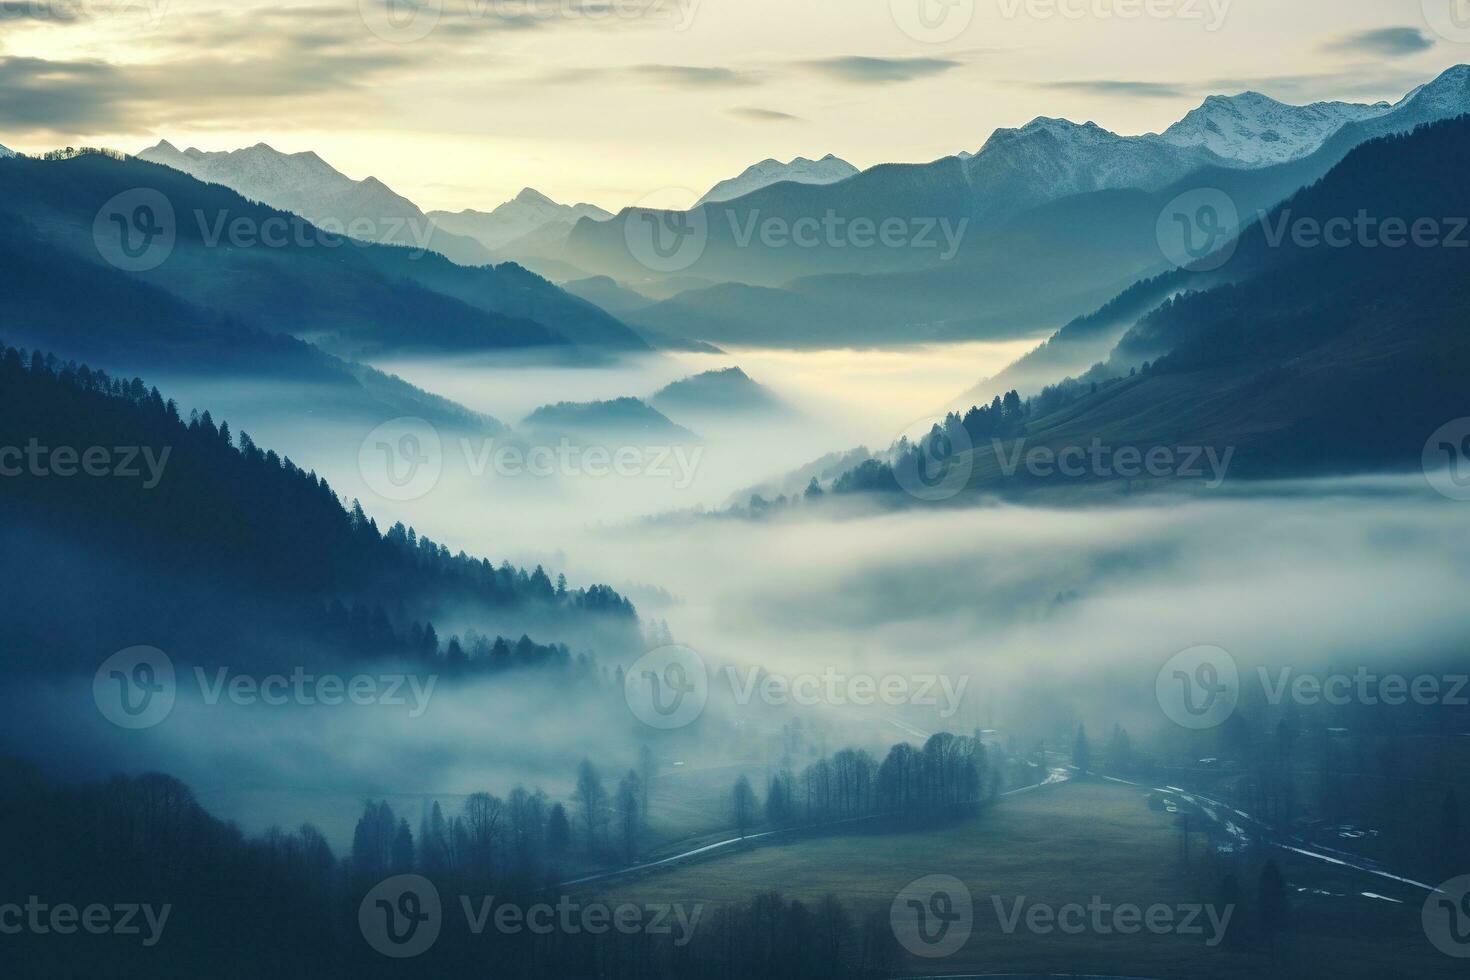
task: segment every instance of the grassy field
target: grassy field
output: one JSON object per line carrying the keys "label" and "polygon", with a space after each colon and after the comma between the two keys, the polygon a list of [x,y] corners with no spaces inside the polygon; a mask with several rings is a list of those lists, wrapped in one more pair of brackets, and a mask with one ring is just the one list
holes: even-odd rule
{"label": "grassy field", "polygon": [[[965,946],[944,959],[923,959],[903,952],[898,974],[909,976],[979,973],[1080,973],[1143,977],[1203,977],[1270,973],[1271,960],[1260,950],[1205,945],[1215,930],[1202,915],[1203,935],[1137,933],[1129,936],[1089,926],[1077,934],[1028,930],[1025,915],[1011,932],[1002,928],[1002,907],[1008,917],[1017,906],[1087,904],[1095,897],[1113,907],[1127,902],[1140,907],[1220,903],[1216,886],[1223,869],[1205,861],[1205,842],[1197,837],[1187,868],[1172,816],[1147,808],[1142,791],[1088,781],[1011,798],[981,816],[956,825],[904,833],[876,832],[795,840],[601,884],[586,896],[608,901],[705,903],[711,907],[775,888],[788,897],[811,902],[830,892],[840,896],[858,919],[875,910],[885,915],[903,886],[924,875],[951,875],[964,882],[974,899],[974,928]],[[1280,976],[1463,976],[1463,962],[1442,956],[1424,939],[1418,923],[1423,894],[1362,879],[1310,860],[1282,861],[1301,925]],[[1244,923],[1253,913],[1254,875],[1239,867],[1246,900],[1236,911]],[[1361,888],[1404,901],[1403,905],[1360,897]],[[1355,938],[1362,935],[1389,936],[1371,943]],[[1314,895],[1311,890],[1324,886],[1333,896]]]}

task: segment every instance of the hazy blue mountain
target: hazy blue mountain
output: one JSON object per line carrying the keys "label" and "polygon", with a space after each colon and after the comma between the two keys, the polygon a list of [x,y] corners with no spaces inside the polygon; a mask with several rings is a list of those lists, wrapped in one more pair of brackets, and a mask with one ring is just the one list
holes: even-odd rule
{"label": "hazy blue mountain", "polygon": [[[1258,122],[1284,126],[1283,113],[1296,121],[1299,131],[1290,141],[1268,127],[1257,131],[1261,159],[1283,154],[1282,142],[1307,155],[1263,167],[1228,159],[1203,146],[1176,146],[1160,136],[1129,138],[1059,120],[1039,120],[1025,128],[997,133],[983,151],[966,160],[954,157],[927,165],[881,166],[829,187],[778,185],[726,204],[702,209],[709,227],[709,245],[685,275],[720,275],[735,282],[682,293],[670,303],[631,313],[640,325],[673,336],[724,342],[773,342],[799,346],[939,339],[1016,337],[1065,322],[1096,309],[1137,280],[1164,272],[1169,265],[1156,237],[1158,217],[1169,202],[1187,191],[1213,187],[1231,195],[1244,221],[1325,174],[1344,154],[1367,139],[1470,110],[1463,69],[1457,67],[1390,107],[1331,104],[1291,108],[1245,95],[1206,104],[1200,116],[1219,116],[1223,106],[1237,107],[1236,121],[1252,118],[1242,107],[1265,107]],[[819,213],[827,206],[842,214],[943,216],[963,232],[955,255],[942,262],[933,248],[818,249],[735,245],[730,232],[756,215],[790,221],[792,215]],[[629,212],[597,229],[579,225],[568,248],[591,268],[600,254],[632,281],[651,274],[631,259],[620,225],[639,216]],[[807,274],[824,262],[857,266],[850,271]],[[1349,120],[1318,146],[1315,139],[1340,117]],[[1070,195],[1036,203],[1035,193]],[[1029,209],[1007,214],[1030,200]]]}
{"label": "hazy blue mountain", "polygon": [[191,147],[181,151],[165,140],[140,152],[137,158],[175,168],[207,182],[227,186],[248,198],[302,216],[316,224],[334,230],[362,230],[353,234],[380,243],[432,249],[463,265],[483,265],[492,261],[492,253],[471,238],[434,224],[414,203],[394,192],[374,176],[355,181],[336,170],[314,152],[282,153],[264,143],[231,151],[205,152]]}
{"label": "hazy blue mountain", "polygon": [[[108,200],[140,189],[161,194],[174,214],[175,241],[157,266],[130,274],[191,304],[264,331],[287,332],[348,356],[417,350],[464,351],[567,344],[639,349],[647,345],[615,318],[511,263],[498,267],[462,267],[433,252],[348,240],[317,228],[301,218],[255,203],[220,185],[205,184],[172,168],[90,154],[53,162],[16,158],[1,162],[0,210],[30,221],[55,247],[85,262],[102,263],[95,234],[116,234],[111,228],[94,231],[94,222]],[[249,239],[233,238],[228,230],[241,224],[253,233]],[[281,232],[267,238],[263,228]]]}
{"label": "hazy blue mountain", "polygon": [[327,417],[379,419],[411,414],[457,430],[493,434],[502,431],[501,423],[363,365],[344,361],[294,337],[242,325],[234,318],[197,307],[158,287],[110,267],[78,258],[46,241],[27,221],[14,217],[0,224],[0,339],[117,371],[178,373],[270,382],[293,382],[292,391],[309,384],[310,409]]}
{"label": "hazy blue mountain", "polygon": [[1286,104],[1256,92],[1246,92],[1236,96],[1212,96],[1158,136],[1162,141],[1181,146],[1202,146],[1221,157],[1254,166],[1288,162],[1314,152],[1346,123],[1372,118],[1392,110],[1392,103],[1382,102],[1369,105],[1339,102],[1321,102],[1303,106]]}
{"label": "hazy blue mountain", "polygon": [[696,206],[708,203],[716,203],[735,199],[775,183],[786,181],[809,185],[830,184],[855,175],[859,172],[857,167],[829,153],[817,161],[798,156],[788,163],[769,158],[751,166],[735,177],[718,182],[696,202]]}
{"label": "hazy blue mountain", "polygon": [[[1161,208],[1176,195],[1197,188],[1219,188],[1235,201],[1243,221],[1249,222],[1300,189],[1322,178],[1356,148],[1373,139],[1412,131],[1417,126],[1456,117],[1470,111],[1470,66],[1456,66],[1413,92],[1389,109],[1345,124],[1311,155],[1291,163],[1248,172],[1214,169],[1203,171],[1120,212],[1111,226],[1116,234],[1131,226],[1135,242],[1147,235]],[[1078,318],[1051,337],[1046,344],[1001,374],[961,397],[992,396],[1014,388],[1033,394],[1041,385],[1084,370],[1104,357],[1137,319],[1174,290],[1187,286],[1194,288],[1229,281],[1247,267],[1239,255],[1227,265],[1209,273],[1184,276],[1161,274],[1167,263],[1152,264],[1159,277],[1139,283],[1097,311]],[[880,286],[882,281],[853,283],[845,295],[865,285]],[[889,289],[901,288],[899,283],[888,282]],[[932,281],[924,284],[932,290],[938,285]]]}
{"label": "hazy blue mountain", "polygon": [[457,554],[399,524],[381,529],[354,503],[345,503],[326,481],[207,414],[185,419],[163,393],[141,381],[0,347],[0,436],[6,445],[135,446],[169,454],[145,476],[106,479],[5,479],[0,486],[6,520],[0,530],[7,561],[24,562],[26,582],[9,582],[1,597],[6,646],[18,652],[12,666],[53,671],[95,666],[98,649],[113,649],[123,637],[146,636],[186,662],[245,665],[311,663],[290,658],[396,659],[456,673],[472,665],[444,662],[445,650],[425,624],[454,610],[455,621],[556,637],[637,641],[636,614],[631,604],[606,586],[557,590],[549,574]]}
{"label": "hazy blue mountain", "polygon": [[561,283],[561,288],[572,295],[582,298],[605,310],[618,315],[622,315],[653,304],[654,300],[605,276],[595,276]]}
{"label": "hazy blue mountain", "polygon": [[657,409],[673,417],[683,417],[699,415],[715,415],[728,420],[737,420],[742,416],[757,416],[789,413],[790,408],[772,392],[752,379],[737,366],[725,369],[705,372],[670,384],[650,397],[649,402]]}
{"label": "hazy blue mountain", "polygon": [[[1112,446],[1207,446],[1234,451],[1233,476],[1266,476],[1419,467],[1426,438],[1447,421],[1470,414],[1470,338],[1462,327],[1470,318],[1470,232],[1456,215],[1470,214],[1470,187],[1462,178],[1470,164],[1470,116],[1367,142],[1354,150],[1321,181],[1296,194],[1242,234],[1222,274],[1180,272],[1195,281],[1165,283],[1175,295],[1136,320],[1102,366],[1039,395],[1022,430],[1027,448],[1085,446],[1096,438]],[[1372,229],[1333,246],[1276,229],[1352,222],[1366,213]],[[1027,484],[1002,479],[999,460],[989,439],[976,437],[976,484],[998,488]],[[1423,218],[1436,230],[1429,244],[1388,245],[1386,220],[1402,221],[1406,230]]]}
{"label": "hazy blue mountain", "polygon": [[564,239],[572,224],[584,217],[596,221],[611,219],[612,214],[592,204],[562,205],[528,186],[514,198],[488,212],[466,209],[458,212],[432,211],[428,216],[436,226],[454,234],[470,237],[478,241],[490,252],[511,257],[538,246],[535,238],[527,238],[550,225],[561,226],[561,235],[548,235],[545,241],[547,247]]}
{"label": "hazy blue mountain", "polygon": [[637,398],[625,397],[611,400],[580,403],[563,402],[537,408],[518,427],[535,438],[567,436],[575,441],[636,440],[644,446],[655,442],[690,443],[700,441],[694,433],[676,424],[660,412]]}

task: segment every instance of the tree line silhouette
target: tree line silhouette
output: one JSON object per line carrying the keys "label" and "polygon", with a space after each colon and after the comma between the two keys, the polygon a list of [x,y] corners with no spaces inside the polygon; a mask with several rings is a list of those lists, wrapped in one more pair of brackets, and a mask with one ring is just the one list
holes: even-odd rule
{"label": "tree line silhouette", "polygon": [[[157,485],[150,488],[138,454],[131,456],[137,476],[40,476],[23,463],[18,474],[0,479],[0,494],[9,518],[0,532],[12,560],[32,573],[0,599],[8,613],[5,629],[33,668],[96,662],[96,651],[147,642],[221,662],[226,655],[269,656],[268,649],[286,649],[349,659],[381,655],[432,657],[439,639],[431,620],[452,614],[521,622],[534,629],[557,629],[622,649],[642,641],[632,602],[603,584],[576,589],[539,567],[529,570],[458,553],[400,523],[382,532],[357,501],[342,500],[325,479],[202,413],[183,419],[176,404],[138,380],[0,344],[0,447],[69,447],[78,454],[99,446],[121,461],[129,447],[145,447],[163,463]],[[571,654],[561,645],[539,646],[528,639],[467,639],[443,651],[450,663],[493,668],[521,662],[565,661]]]}

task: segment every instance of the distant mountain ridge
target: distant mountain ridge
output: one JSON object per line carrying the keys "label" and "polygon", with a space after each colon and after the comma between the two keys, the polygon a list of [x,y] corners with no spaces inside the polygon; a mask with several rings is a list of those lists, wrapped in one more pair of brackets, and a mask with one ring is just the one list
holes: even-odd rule
{"label": "distant mountain ridge", "polygon": [[860,173],[859,168],[829,153],[818,161],[799,156],[785,163],[771,157],[751,166],[735,177],[720,181],[699,199],[695,206],[735,199],[775,183],[786,181],[810,185],[818,185],[834,183]]}
{"label": "distant mountain ridge", "polygon": [[[1470,67],[1451,69],[1383,112],[1346,123],[1311,154],[1288,162],[1260,167],[1240,167],[1198,148],[1182,151],[1217,161],[1154,188],[1123,187],[1073,194],[1007,217],[972,218],[969,184],[958,157],[926,166],[887,165],[826,188],[774,187],[714,209],[705,255],[687,273],[710,279],[724,273],[727,283],[686,291],[670,300],[624,314],[638,326],[666,335],[721,344],[759,343],[801,347],[1026,336],[1090,313],[1140,279],[1166,273],[1170,264],[1158,236],[1158,215],[1181,194],[1204,191],[1227,194],[1245,221],[1323,176],[1352,149],[1368,140],[1470,111]],[[918,263],[918,249],[873,250],[762,249],[757,242],[741,249],[726,233],[725,209],[742,222],[755,215],[791,217],[821,205],[815,194],[855,215],[952,215],[953,223],[968,219],[959,252],[949,262]],[[1050,119],[1034,126],[1029,134],[1008,130],[997,143],[1012,160],[1038,153],[1066,169],[1084,159],[1046,151],[1074,137],[1103,146],[1115,164],[1149,149],[1120,143],[1125,138]],[[626,257],[583,227],[581,244],[617,261]],[[576,252],[579,265],[595,266],[595,258]],[[848,272],[830,272],[831,265],[848,265]],[[1000,167],[996,179],[1015,179]],[[1006,187],[1003,197],[1023,194]]]}
{"label": "distant mountain ridge", "polygon": [[522,421],[520,429],[538,436],[559,435],[593,439],[606,438],[667,440],[679,443],[694,443],[700,440],[693,432],[677,424],[642,400],[630,397],[580,403],[564,402],[539,407]]}
{"label": "distant mountain ridge", "polygon": [[[856,248],[824,240],[811,247],[764,247],[760,238],[738,240],[735,231],[758,221],[794,226],[797,221],[834,215],[841,220],[967,221],[962,245],[971,254],[1006,222],[1084,194],[1155,192],[1202,172],[1234,173],[1236,182],[1252,182],[1263,171],[1305,163],[1351,130],[1353,144],[1373,135],[1372,124],[1390,120],[1399,130],[1411,121],[1412,107],[1425,108],[1425,92],[1442,91],[1454,78],[1454,69],[1393,105],[1334,103],[1291,106],[1255,93],[1212,97],[1162,134],[1118,135],[1095,124],[1041,117],[1020,128],[997,130],[973,156],[950,156],[925,164],[882,164],[830,185],[774,184],[732,200],[702,205],[703,217],[688,222],[708,229],[708,242],[677,274],[757,287],[785,287],[794,280],[829,275],[891,275],[964,266],[964,261],[945,262],[938,248]],[[579,222],[568,238],[565,261],[593,273],[633,282],[651,275],[628,254],[624,230],[630,222],[644,222],[647,210],[626,209],[612,222]],[[925,309],[913,318],[924,323],[952,317]],[[1116,290],[1120,279],[1141,270],[1120,268],[1112,278]],[[1451,106],[1442,106],[1436,117],[1452,114]],[[1073,307],[1061,320],[1082,311]]]}
{"label": "distant mountain ridge", "polygon": [[609,220],[612,214],[597,206],[584,203],[564,205],[527,186],[514,198],[487,212],[465,209],[458,212],[432,211],[427,214],[436,226],[453,234],[473,238],[493,253],[504,251],[511,256],[525,249],[526,245],[516,246],[519,241],[554,223],[570,225],[583,218],[596,221]]}
{"label": "distant mountain ridge", "polygon": [[1165,142],[1180,146],[1202,146],[1223,158],[1237,161],[1250,166],[1263,166],[1298,159],[1314,151],[1345,124],[1383,114],[1392,110],[1393,104],[1382,102],[1370,105],[1339,102],[1320,102],[1302,106],[1287,104],[1256,92],[1248,92],[1233,97],[1213,96],[1156,137]]}
{"label": "distant mountain ridge", "polygon": [[248,198],[306,218],[314,223],[380,243],[432,249],[462,265],[483,265],[493,261],[490,252],[473,239],[437,227],[414,203],[396,193],[375,177],[354,180],[341,173],[312,151],[285,154],[264,143],[231,151],[204,152],[192,147],[181,151],[165,139],[137,154],[138,158],[180,170],[203,181],[224,185]]}
{"label": "distant mountain ridge", "polygon": [[678,416],[681,412],[697,415],[716,415],[728,420],[737,420],[742,415],[771,415],[789,411],[788,407],[768,389],[752,379],[739,366],[718,370],[707,371],[669,384],[647,399],[654,407],[667,414]]}
{"label": "distant mountain ridge", "polygon": [[[358,358],[402,351],[468,352],[523,347],[580,345],[629,350],[647,349],[635,333],[607,313],[515,265],[464,267],[436,253],[357,241],[345,247],[342,239],[220,185],[202,182],[175,169],[134,159],[116,160],[96,153],[65,160],[47,161],[19,157],[0,161],[0,212],[27,222],[47,243],[83,267],[102,265],[97,217],[118,194],[160,193],[177,215],[174,240],[156,267],[126,275],[163,291],[190,306],[256,330],[294,335],[345,357]],[[243,244],[210,240],[208,226],[222,222],[263,230],[275,221],[299,225],[281,241]],[[103,321],[114,311],[98,309],[96,318]]]}

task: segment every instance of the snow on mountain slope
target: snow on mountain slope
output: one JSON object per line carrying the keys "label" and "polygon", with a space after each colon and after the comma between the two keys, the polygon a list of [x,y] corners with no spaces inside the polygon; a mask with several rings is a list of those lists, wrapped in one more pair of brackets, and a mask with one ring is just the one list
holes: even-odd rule
{"label": "snow on mountain slope", "polygon": [[612,217],[609,212],[590,204],[563,205],[529,187],[522,190],[517,197],[498,206],[489,213],[468,209],[459,212],[433,211],[428,216],[439,227],[452,233],[476,239],[488,249],[499,250],[554,223],[570,226],[584,216],[601,222]]}
{"label": "snow on mountain slope", "polygon": [[490,262],[490,254],[474,240],[440,229],[411,201],[393,191],[374,176],[354,181],[328,164],[313,151],[285,154],[264,143],[232,151],[203,152],[192,147],[181,151],[165,140],[137,154],[139,159],[171,167],[207,182],[216,183],[275,208],[295,213],[324,228],[381,243],[432,249],[461,264],[474,265]]}
{"label": "snow on mountain slope", "polygon": [[1470,112],[1470,65],[1461,64],[1448,69],[1432,81],[1411,91],[1384,116],[1386,120],[1411,119],[1415,124],[1449,118]]}
{"label": "snow on mountain slope", "polygon": [[1177,146],[1154,139],[1120,136],[1090,122],[1079,124],[1067,120],[1041,117],[1018,129],[998,129],[978,152],[962,162],[979,217],[997,217],[1069,195],[1124,188],[1152,189],[1166,185],[1203,166],[1226,162],[1204,147]]}
{"label": "snow on mountain slope", "polygon": [[1224,158],[1251,167],[1266,166],[1298,159],[1312,153],[1345,124],[1384,114],[1393,108],[1386,101],[1371,105],[1337,102],[1321,102],[1303,106],[1286,104],[1256,92],[1247,92],[1234,96],[1213,96],[1155,138],[1180,147],[1204,147]]}
{"label": "snow on mountain slope", "polygon": [[0,158],[6,158],[14,156],[15,152],[3,146],[0,146]]}
{"label": "snow on mountain slope", "polygon": [[772,159],[767,159],[749,167],[738,176],[719,182],[702,197],[695,206],[732,200],[769,185],[784,181],[815,185],[831,184],[859,173],[858,168],[831,154],[815,161],[800,156],[787,163]]}

